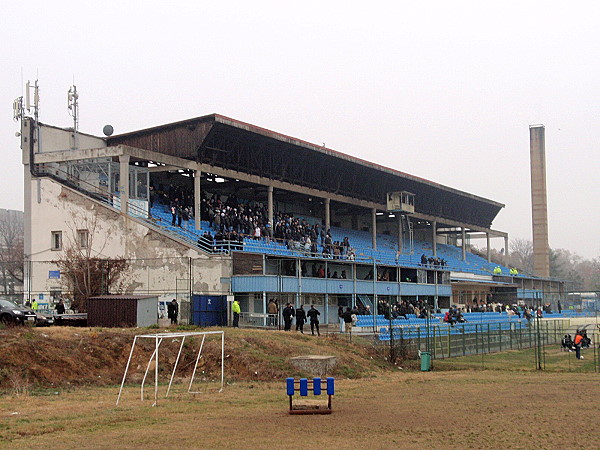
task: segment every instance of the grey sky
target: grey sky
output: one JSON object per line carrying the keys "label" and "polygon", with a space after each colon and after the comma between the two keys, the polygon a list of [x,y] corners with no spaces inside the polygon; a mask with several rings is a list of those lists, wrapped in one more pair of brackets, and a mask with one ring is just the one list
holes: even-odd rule
{"label": "grey sky", "polygon": [[120,133],[215,112],[293,136],[507,204],[494,223],[494,228],[509,232],[512,237],[531,238],[528,125],[542,123],[546,126],[547,174],[551,247],[568,249],[588,258],[600,256],[599,222],[600,81],[599,3],[595,2],[362,2],[359,9],[349,2],[295,2],[296,6],[285,6],[284,2],[61,2],[2,2],[0,94],[0,143],[4,160],[0,174],[1,208],[22,209],[22,168],[11,108],[12,101],[22,93],[21,69],[25,80],[39,78],[41,89],[41,122],[70,127],[65,95],[74,78],[80,94],[80,130],[100,136],[103,124],[110,123]]}

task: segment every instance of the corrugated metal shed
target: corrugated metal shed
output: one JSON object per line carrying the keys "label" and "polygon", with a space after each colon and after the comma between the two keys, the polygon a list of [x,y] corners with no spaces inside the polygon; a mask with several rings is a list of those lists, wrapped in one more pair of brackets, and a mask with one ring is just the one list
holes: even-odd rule
{"label": "corrugated metal shed", "polygon": [[107,295],[103,296],[91,297],[88,300],[88,326],[109,327],[146,327],[157,323],[158,317],[157,306],[158,308],[158,297],[147,295]]}

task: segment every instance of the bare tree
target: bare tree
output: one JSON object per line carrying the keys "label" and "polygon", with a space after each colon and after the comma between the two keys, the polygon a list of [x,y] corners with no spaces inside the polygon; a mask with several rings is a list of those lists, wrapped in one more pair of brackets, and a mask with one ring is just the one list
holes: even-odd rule
{"label": "bare tree", "polygon": [[511,246],[510,260],[512,265],[520,270],[520,271],[528,273],[533,273],[533,244],[531,240],[516,238],[511,240]]}
{"label": "bare tree", "polygon": [[23,283],[24,251],[24,231],[23,212],[14,210],[8,210],[0,209],[0,267],[5,294],[7,292],[7,285],[10,279],[19,283]]}
{"label": "bare tree", "polygon": [[584,260],[577,264],[576,269],[582,280],[582,289],[585,291],[600,291],[600,258],[589,260]]}
{"label": "bare tree", "polygon": [[97,218],[86,219],[68,224],[69,232],[66,237],[61,258],[56,262],[61,272],[61,279],[66,290],[71,298],[71,305],[73,309],[80,311],[87,311],[87,299],[93,296],[121,292],[124,284],[124,279],[129,269],[129,263],[125,258],[104,257],[103,252],[107,243],[107,237],[103,236],[104,240],[99,244],[93,242],[103,239],[99,232]]}

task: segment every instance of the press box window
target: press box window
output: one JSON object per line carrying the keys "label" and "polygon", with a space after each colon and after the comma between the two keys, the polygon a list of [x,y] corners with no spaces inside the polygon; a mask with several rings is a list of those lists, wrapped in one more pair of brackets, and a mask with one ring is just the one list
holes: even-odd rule
{"label": "press box window", "polygon": [[89,238],[89,234],[88,230],[85,230],[81,229],[83,230],[77,230],[77,236],[78,244],[80,248],[87,248],[88,246]]}
{"label": "press box window", "polygon": [[51,250],[62,250],[62,232],[60,231],[55,231],[51,232]]}

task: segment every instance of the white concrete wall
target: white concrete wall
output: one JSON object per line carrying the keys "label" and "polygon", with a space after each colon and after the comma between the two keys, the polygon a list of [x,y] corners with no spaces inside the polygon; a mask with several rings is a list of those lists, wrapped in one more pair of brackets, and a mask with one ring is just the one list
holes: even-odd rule
{"label": "white concrete wall", "polygon": [[[57,265],[51,262],[60,259],[64,252],[51,250],[51,231],[61,231],[63,235],[63,246],[74,245],[77,229],[89,229],[92,254],[104,257],[119,257],[130,259],[130,273],[125,280],[123,293],[143,293],[173,295],[178,292],[189,292],[191,281],[193,293],[211,295],[224,294],[221,278],[231,277],[231,263],[229,257],[209,256],[149,228],[145,225],[52,180],[44,178],[40,181],[41,202],[30,199],[32,232],[31,237],[32,284],[31,291],[36,296],[40,293],[48,294],[52,289],[65,289],[59,280],[48,278],[49,270],[58,270]],[[38,184],[35,179],[31,184]]]}
{"label": "white concrete wall", "polygon": [[[43,153],[62,150],[70,150],[73,146],[73,132],[68,130],[42,125],[40,129],[40,141],[36,143],[34,152]],[[102,138],[78,133],[77,138],[78,148],[82,149],[89,148],[99,148],[106,147],[106,141]]]}

